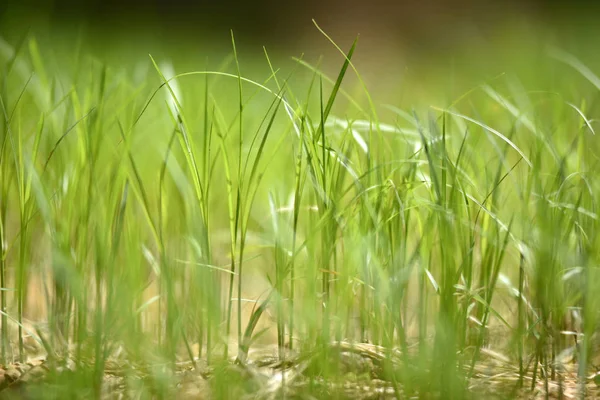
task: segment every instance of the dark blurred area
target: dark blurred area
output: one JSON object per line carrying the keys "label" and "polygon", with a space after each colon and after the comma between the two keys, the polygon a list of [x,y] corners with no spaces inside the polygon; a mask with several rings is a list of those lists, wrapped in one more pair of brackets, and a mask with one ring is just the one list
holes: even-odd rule
{"label": "dark blurred area", "polygon": [[557,0],[428,0],[411,1],[377,0],[306,0],[298,2],[270,0],[224,0],[218,1],[196,0],[0,0],[0,13],[20,17],[21,23],[25,24],[37,17],[44,16],[48,24],[55,25],[79,23],[122,29],[143,27],[172,32],[210,32],[218,35],[222,31],[226,33],[231,29],[242,35],[266,42],[293,41],[312,28],[311,19],[316,19],[325,29],[355,34],[384,33],[392,37],[401,35],[407,41],[428,41],[442,35],[451,35],[466,25],[484,30],[507,18],[524,18],[565,21],[574,17],[592,17],[599,10],[598,1],[584,0],[561,1]]}

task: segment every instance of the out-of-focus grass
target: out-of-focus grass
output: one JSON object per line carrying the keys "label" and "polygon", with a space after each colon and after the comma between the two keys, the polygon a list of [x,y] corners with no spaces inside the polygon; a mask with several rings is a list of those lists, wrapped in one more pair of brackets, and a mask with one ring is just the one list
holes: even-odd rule
{"label": "out-of-focus grass", "polygon": [[[106,372],[116,361],[130,378],[126,390],[143,397],[166,397],[173,394],[173,375],[181,359],[215,366],[211,380],[213,396],[226,398],[261,390],[219,363],[234,356],[243,364],[259,342],[277,344],[279,358],[312,354],[311,374],[333,383],[344,379],[330,342],[371,343],[382,347],[381,373],[397,393],[424,397],[465,398],[482,378],[479,366],[493,349],[516,366],[504,390],[563,380],[568,350],[574,352],[581,384],[594,370],[598,301],[598,194],[598,69],[563,51],[531,43],[506,54],[489,50],[460,56],[451,63],[441,55],[437,64],[406,75],[398,91],[370,93],[354,62],[355,44],[348,48],[335,75],[324,74],[320,61],[302,57],[281,70],[268,53],[257,54],[247,68],[238,47],[218,65],[189,55],[200,64],[183,70],[173,59],[185,59],[188,54],[124,59],[91,57],[84,40],[72,48],[53,49],[52,39],[26,35],[21,41],[0,42],[0,216],[1,356],[4,363],[27,359],[36,345],[52,360],[62,360],[67,352],[76,365],[66,378],[58,373],[47,396],[102,396]],[[137,364],[149,365],[144,381],[135,380]],[[506,61],[506,71],[481,60],[487,58]],[[376,69],[378,60],[370,60],[364,66]],[[380,105],[379,97],[398,101]],[[304,390],[317,392],[312,382]]]}

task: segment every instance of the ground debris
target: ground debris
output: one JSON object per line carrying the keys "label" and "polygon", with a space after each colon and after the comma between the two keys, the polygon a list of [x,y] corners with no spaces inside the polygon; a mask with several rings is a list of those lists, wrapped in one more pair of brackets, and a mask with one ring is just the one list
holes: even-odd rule
{"label": "ground debris", "polygon": [[[329,345],[307,353],[286,352],[281,354],[274,349],[252,352],[244,363],[237,360],[217,360],[209,366],[204,360],[196,359],[171,363],[157,359],[145,363],[128,361],[125,354],[111,357],[104,362],[100,388],[96,393],[101,399],[121,399],[150,398],[160,396],[181,399],[216,399],[227,398],[273,400],[284,397],[294,399],[324,399],[334,397],[341,399],[375,399],[420,398],[417,391],[406,393],[393,375],[386,372],[389,368],[396,369],[405,361],[400,352],[365,343],[334,342]],[[581,398],[580,391],[585,390],[586,398],[600,398],[599,372],[593,373],[582,384],[578,381],[576,363],[564,365],[552,380],[538,376],[534,385],[531,374],[520,377],[517,368],[509,358],[484,348],[478,363],[471,367],[466,362],[463,369],[471,374],[468,387],[469,398],[575,399]],[[39,398],[39,394],[59,393],[47,398],[60,398],[60,385],[67,385],[83,371],[89,376],[95,365],[93,360],[77,361],[70,355],[62,358],[45,359],[40,357],[21,363],[17,362],[0,366],[0,398]],[[90,387],[81,392],[82,397],[93,396]],[[444,398],[439,394],[427,393],[426,398]]]}

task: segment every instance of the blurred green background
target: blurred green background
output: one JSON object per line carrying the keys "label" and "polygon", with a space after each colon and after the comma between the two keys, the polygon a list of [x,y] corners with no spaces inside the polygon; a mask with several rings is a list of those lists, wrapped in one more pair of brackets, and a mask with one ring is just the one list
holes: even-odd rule
{"label": "blurred green background", "polygon": [[404,1],[373,0],[277,2],[273,0],[243,1],[143,0],[94,0],[86,1],[64,0],[5,0],[0,3],[0,35],[13,44],[27,31],[37,32],[55,47],[59,43],[69,50],[80,37],[100,57],[116,57],[118,62],[144,57],[149,53],[168,56],[182,69],[198,68],[208,55],[215,60],[231,51],[229,30],[234,32],[242,55],[261,61],[262,46],[283,59],[304,54],[309,59],[337,53],[313,26],[312,18],[344,48],[348,48],[354,38],[360,34],[359,48],[355,60],[369,83],[389,89],[396,88],[408,78],[416,78],[415,73],[425,79],[440,75],[440,68],[444,71],[444,79],[467,75],[477,81],[508,71],[520,62],[525,64],[524,72],[535,72],[530,62],[544,62],[539,58],[548,46],[563,47],[593,66],[599,56],[589,52],[597,36],[598,1],[510,0],[504,1],[446,0]]}

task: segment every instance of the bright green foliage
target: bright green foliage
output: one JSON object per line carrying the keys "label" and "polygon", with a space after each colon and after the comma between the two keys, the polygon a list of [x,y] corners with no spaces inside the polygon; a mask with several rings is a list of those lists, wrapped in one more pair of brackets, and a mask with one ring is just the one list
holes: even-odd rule
{"label": "bright green foliage", "polygon": [[[225,356],[245,363],[249,351],[272,332],[282,360],[287,348],[307,354],[316,351],[322,359],[318,373],[331,381],[340,377],[339,366],[329,362],[330,341],[370,342],[390,352],[383,371],[397,390],[424,397],[464,398],[489,347],[517,364],[518,385],[533,385],[561,374],[559,355],[574,346],[581,380],[593,372],[600,291],[599,193],[600,138],[595,134],[600,108],[594,72],[572,56],[558,52],[547,59],[581,86],[581,90],[552,86],[552,76],[532,88],[509,75],[487,81],[442,106],[410,110],[376,104],[352,61],[356,41],[343,56],[338,77],[331,78],[301,58],[294,71],[279,71],[271,57],[265,56],[265,81],[247,79],[233,40],[233,55],[220,69],[174,72],[157,58],[138,61],[148,68],[104,64],[78,49],[58,60],[51,49],[41,47],[32,35],[17,44],[0,43],[0,256],[1,359],[5,362],[27,358],[27,339],[35,338],[52,357],[70,350],[81,365],[75,382],[56,395],[99,396],[106,363],[120,350],[132,362],[161,363],[142,390],[143,396],[168,397],[171,369],[179,358],[218,364]],[[232,377],[216,368],[214,393],[233,397]],[[350,76],[360,82],[352,97],[344,83]],[[400,349],[400,364],[390,361]]]}

